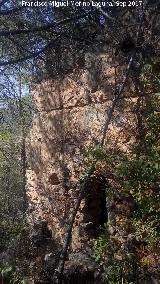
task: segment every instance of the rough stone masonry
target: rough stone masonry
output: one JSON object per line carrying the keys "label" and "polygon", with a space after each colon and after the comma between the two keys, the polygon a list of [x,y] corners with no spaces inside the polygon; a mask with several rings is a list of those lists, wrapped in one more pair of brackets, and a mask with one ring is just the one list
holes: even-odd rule
{"label": "rough stone masonry", "polygon": [[[104,123],[113,98],[113,91],[122,78],[125,66],[123,67],[104,51],[98,52],[93,52],[85,54],[85,64],[80,70],[67,74],[62,78],[51,78],[45,79],[38,83],[33,84],[32,89],[32,94],[35,107],[35,112],[28,142],[27,192],[29,202],[28,217],[31,223],[35,224],[41,220],[45,220],[54,237],[60,246],[63,242],[69,219],[74,209],[75,202],[79,191],[80,178],[84,170],[85,159],[84,154],[88,147],[98,144],[102,135]],[[104,190],[107,186],[109,177],[107,171],[107,165],[102,169],[98,170],[92,180],[88,190],[88,194],[82,202],[75,221],[70,248],[69,261],[84,262],[85,266],[89,265],[88,257],[91,253],[91,248],[99,233],[99,228],[108,218],[106,207],[107,207]],[[136,138],[135,135],[137,124],[137,110],[139,106],[139,99],[133,84],[129,82],[123,93],[123,98],[119,100],[107,134],[107,138],[105,143],[122,151],[128,154]],[[51,251],[45,251],[42,257],[44,259],[46,253],[51,253]],[[125,228],[125,220],[123,225]]]}

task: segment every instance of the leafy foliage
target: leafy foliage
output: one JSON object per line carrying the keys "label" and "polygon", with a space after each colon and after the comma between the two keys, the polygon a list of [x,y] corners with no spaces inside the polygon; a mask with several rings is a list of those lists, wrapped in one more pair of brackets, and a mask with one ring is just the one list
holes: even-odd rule
{"label": "leafy foliage", "polygon": [[26,260],[29,255],[30,246],[28,236],[28,228],[24,219],[25,211],[26,196],[25,193],[25,183],[26,159],[25,154],[24,141],[28,132],[28,127],[31,121],[31,103],[29,97],[21,97],[17,91],[17,97],[7,101],[3,100],[4,103],[0,110],[1,116],[0,141],[0,240],[1,238],[0,247],[0,253],[2,256],[0,260],[1,275],[4,280],[7,279],[8,283],[21,284],[22,276],[28,274],[28,264]]}
{"label": "leafy foliage", "polygon": [[137,206],[134,215],[133,221],[136,227],[138,234],[142,233],[146,230],[146,235],[145,239],[149,243],[156,243],[158,239],[158,234],[160,229],[158,220],[160,216],[159,207],[159,186],[160,153],[159,144],[160,122],[160,118],[158,114],[151,113],[145,118],[144,127],[146,127],[146,133],[143,139],[135,148],[135,158],[127,163],[125,164],[118,165],[117,170],[118,174],[124,179],[124,189],[126,193],[131,193],[134,197],[136,201]]}
{"label": "leafy foliage", "polygon": [[[137,145],[134,146],[132,156],[128,157],[123,155],[117,155],[118,153],[111,154],[106,151],[105,155],[103,157],[109,162],[115,162],[114,168],[116,174],[121,180],[123,184],[123,194],[133,197],[136,205],[131,217],[130,220],[134,229],[134,239],[138,242],[145,242],[146,245],[147,255],[141,259],[141,262],[131,254],[125,251],[121,260],[114,259],[114,257],[116,250],[116,244],[110,237],[108,226],[109,224],[104,227],[100,236],[96,242],[95,249],[95,256],[97,260],[99,260],[105,272],[107,281],[106,283],[121,283],[123,277],[127,282],[130,278],[130,274],[135,273],[135,268],[139,271],[139,275],[142,275],[141,268],[150,266],[154,259],[148,255],[152,255],[152,252],[158,250],[159,244],[159,238],[160,228],[159,224],[160,214],[159,208],[160,196],[159,188],[160,168],[160,151],[159,144],[160,122],[160,118],[159,113],[150,111],[143,118],[143,127],[145,131],[143,136]],[[159,99],[154,96],[151,104],[152,108],[159,105]],[[134,283],[137,283],[135,278]]]}

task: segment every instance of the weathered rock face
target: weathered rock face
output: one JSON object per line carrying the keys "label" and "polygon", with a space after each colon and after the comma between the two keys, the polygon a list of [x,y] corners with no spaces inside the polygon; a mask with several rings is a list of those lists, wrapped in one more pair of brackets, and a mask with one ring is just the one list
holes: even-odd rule
{"label": "weathered rock face", "polygon": [[[64,238],[69,219],[74,209],[75,202],[79,192],[80,177],[84,171],[84,164],[85,160],[84,155],[85,151],[89,146],[98,144],[102,136],[104,124],[107,117],[108,110],[111,105],[113,97],[112,96],[113,90],[122,77],[123,69],[103,52],[100,53],[86,54],[86,62],[84,68],[72,74],[66,76],[62,79],[49,79],[33,86],[32,93],[35,104],[36,112],[33,121],[29,142],[27,180],[27,189],[29,200],[29,217],[32,223],[37,222],[38,219],[47,220],[55,238],[62,245]],[[107,218],[104,189],[107,187],[109,176],[107,176],[107,167],[98,171],[92,179],[88,189],[88,194],[82,202],[75,221],[70,248],[71,255],[76,256],[77,253],[82,253],[82,258],[84,262],[90,252],[90,247],[88,241],[92,243],[99,233],[99,226],[103,224]],[[135,135],[137,124],[137,113],[139,109],[139,100],[136,95],[133,85],[128,83],[127,87],[124,92],[123,97],[118,103],[108,130],[106,143],[123,151],[129,153],[131,147],[136,141]]]}

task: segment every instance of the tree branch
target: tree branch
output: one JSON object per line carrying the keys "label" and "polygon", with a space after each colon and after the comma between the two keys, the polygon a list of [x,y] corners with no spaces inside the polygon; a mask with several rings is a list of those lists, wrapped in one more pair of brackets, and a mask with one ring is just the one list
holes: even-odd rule
{"label": "tree branch", "polygon": [[92,12],[86,13],[76,16],[69,18],[63,20],[56,23],[55,21],[54,23],[31,29],[21,29],[6,31],[4,30],[0,31],[0,37],[5,37],[17,35],[24,34],[24,35],[27,34],[31,33],[47,31],[47,32],[51,32],[51,28],[52,29],[59,26],[64,24],[69,23],[72,21],[74,21],[83,18],[85,16],[89,15]]}
{"label": "tree branch", "polygon": [[[95,7],[101,14],[107,18],[115,21],[115,18],[112,17],[100,7],[96,6]],[[90,0],[89,1],[91,4],[92,6],[92,2],[94,1]]]}
{"label": "tree branch", "polygon": [[56,38],[56,39],[50,41],[45,47],[38,51],[34,53],[29,52],[31,53],[30,54],[21,58],[15,59],[16,60],[11,60],[4,62],[0,62],[0,67],[2,67],[15,64],[31,59],[35,58],[37,57],[47,49],[52,46],[54,42],[56,42],[59,37],[58,35]]}

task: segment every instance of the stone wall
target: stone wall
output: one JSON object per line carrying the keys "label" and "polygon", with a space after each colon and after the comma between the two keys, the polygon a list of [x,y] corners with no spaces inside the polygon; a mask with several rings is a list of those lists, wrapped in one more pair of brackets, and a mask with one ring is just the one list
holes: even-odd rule
{"label": "stone wall", "polygon": [[[85,159],[84,154],[86,150],[89,146],[98,144],[102,136],[104,123],[107,117],[108,110],[111,105],[113,89],[119,83],[126,66],[121,67],[117,62],[107,55],[105,51],[100,53],[86,54],[84,68],[67,75],[62,78],[58,78],[43,80],[39,83],[33,85],[32,92],[33,98],[35,105],[35,113],[28,143],[27,194],[28,192],[29,204],[28,215],[31,222],[35,223],[38,219],[47,220],[49,227],[59,244],[63,243],[64,238],[69,219],[74,209],[75,202],[78,195],[80,178],[84,170]],[[81,253],[83,260],[88,258],[85,256],[90,253],[90,247],[87,242],[93,243],[99,232],[99,226],[103,224],[107,215],[105,204],[105,196],[104,189],[107,187],[109,178],[109,165],[105,165],[101,170],[97,171],[92,179],[88,189],[88,194],[82,202],[75,221],[70,248],[70,253],[75,256],[77,253]],[[137,114],[140,107],[140,99],[136,93],[134,84],[129,82],[123,93],[123,98],[119,100],[107,134],[106,144],[109,145],[129,154],[131,146],[136,142],[136,130],[138,121]]]}

